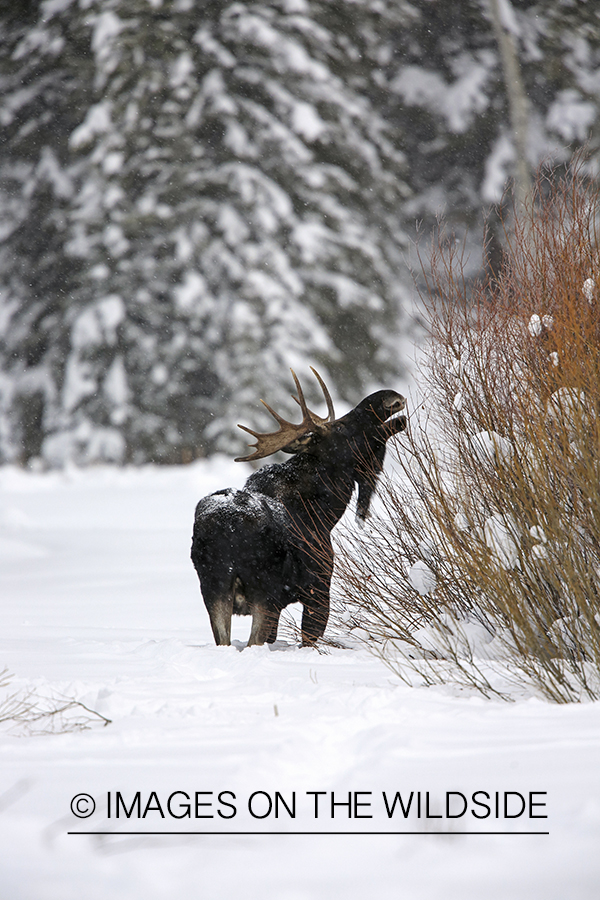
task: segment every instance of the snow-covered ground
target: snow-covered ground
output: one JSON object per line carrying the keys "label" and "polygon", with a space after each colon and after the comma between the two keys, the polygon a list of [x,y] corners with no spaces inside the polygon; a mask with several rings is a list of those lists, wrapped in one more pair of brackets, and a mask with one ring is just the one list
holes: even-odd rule
{"label": "snow-covered ground", "polygon": [[[163,897],[280,900],[436,898],[469,900],[591,900],[600,896],[600,703],[557,707],[523,692],[510,704],[451,688],[407,688],[375,657],[363,650],[335,650],[325,653],[284,644],[240,650],[250,627],[247,619],[236,620],[236,647],[215,648],[189,555],[192,515],[196,500],[213,489],[242,483],[248,470],[222,459],[179,468],[126,470],[106,468],[43,474],[0,469],[0,663],[14,676],[8,692],[29,693],[50,705],[74,699],[112,721],[108,725],[90,715],[89,730],[26,736],[0,731],[0,900],[152,900]],[[71,799],[84,793],[95,799],[96,809],[88,818],[77,818],[71,811]],[[392,819],[387,816],[397,791],[405,807],[414,794],[408,819],[397,801]],[[86,712],[79,706],[62,713],[63,726]],[[90,800],[80,796],[75,809],[88,810]],[[178,833],[116,835],[114,831]]]}

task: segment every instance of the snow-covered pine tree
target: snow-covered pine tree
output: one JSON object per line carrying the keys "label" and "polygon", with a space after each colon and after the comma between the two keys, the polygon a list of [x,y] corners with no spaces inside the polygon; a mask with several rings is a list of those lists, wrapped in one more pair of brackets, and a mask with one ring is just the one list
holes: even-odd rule
{"label": "snow-covered pine tree", "polygon": [[[515,171],[515,154],[504,71],[492,20],[489,0],[464,0],[459,5],[413,0],[414,21],[410,28],[397,30],[390,37],[395,52],[384,73],[391,93],[396,95],[396,103],[388,102],[388,119],[397,125],[409,166],[409,182],[415,194],[407,211],[423,220],[425,231],[441,213],[449,227],[460,233],[469,230],[473,264],[480,260],[482,209],[499,202]],[[499,4],[502,20],[515,41],[529,108],[529,162],[533,172],[541,162],[567,162],[574,151],[586,144],[597,163],[600,144],[600,83],[597,76],[600,59],[600,9],[598,5],[559,0],[555,3],[502,0]]]}
{"label": "snow-covered pine tree", "polygon": [[[377,4],[359,0],[343,11],[329,0],[282,0],[266,3],[123,0],[65,0],[44,6],[45,27],[57,29],[63,39],[55,68],[73,55],[68,36],[75,23],[88,30],[93,76],[87,83],[93,101],[68,134],[69,161],[82,176],[65,212],[61,265],[69,271],[68,303],[56,318],[53,343],[65,356],[54,382],[56,405],[45,416],[39,442],[47,458],[176,460],[220,449],[240,449],[233,423],[250,418],[261,395],[281,409],[289,393],[288,365],[305,372],[309,362],[323,368],[338,394],[354,401],[365,386],[402,369],[397,344],[403,287],[401,208],[406,192],[400,156],[367,90],[359,90],[370,62],[362,47],[385,23]],[[17,293],[10,333],[27,330],[24,308]],[[23,339],[12,347],[13,356],[23,358]]]}
{"label": "snow-covered pine tree", "polygon": [[[544,123],[555,146],[558,138],[562,147],[576,148],[584,146],[597,167],[600,154],[600,79],[598,75],[600,68],[600,8],[594,3],[573,3],[569,0],[560,0],[556,3],[546,4],[539,0],[529,14],[529,19],[543,17],[543,28],[538,25],[539,33],[538,51],[543,76],[532,81],[532,91],[535,103],[545,110]],[[566,161],[566,155],[560,155],[560,162]],[[544,91],[544,82],[552,88]]]}
{"label": "snow-covered pine tree", "polygon": [[77,167],[68,150],[68,135],[81,119],[87,101],[86,90],[93,72],[86,60],[87,35],[80,19],[64,17],[59,23],[29,2],[9,3],[0,14],[0,239],[0,459],[25,461],[40,454],[44,435],[52,429],[59,401],[69,308],[77,271],[76,261],[65,256],[64,246],[69,210],[77,185]]}

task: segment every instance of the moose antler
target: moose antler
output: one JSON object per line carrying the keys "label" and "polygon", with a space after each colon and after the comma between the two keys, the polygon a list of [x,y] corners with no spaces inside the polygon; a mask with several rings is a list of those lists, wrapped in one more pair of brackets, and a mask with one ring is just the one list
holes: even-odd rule
{"label": "moose antler", "polygon": [[310,411],[307,405],[298,379],[294,371],[291,370],[299,397],[292,397],[300,405],[303,416],[302,423],[295,424],[284,419],[263,400],[260,400],[279,425],[278,431],[271,433],[260,433],[242,425],[237,426],[256,439],[256,444],[249,445],[256,448],[253,453],[245,457],[236,458],[235,461],[247,461],[264,458],[280,450],[289,448],[301,437],[333,423],[335,416],[333,402],[329,392],[323,380],[316,370],[311,366],[311,370],[319,382],[327,404],[328,416],[323,418]]}

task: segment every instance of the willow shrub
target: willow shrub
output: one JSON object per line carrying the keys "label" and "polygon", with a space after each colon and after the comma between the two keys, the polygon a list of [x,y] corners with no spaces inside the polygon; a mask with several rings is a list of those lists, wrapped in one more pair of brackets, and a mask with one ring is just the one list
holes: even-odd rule
{"label": "willow shrub", "polygon": [[408,681],[416,671],[427,684],[457,679],[487,694],[500,691],[497,670],[521,684],[533,684],[549,698],[563,702],[600,696],[600,263],[598,236],[599,191],[577,164],[563,179],[539,175],[527,209],[510,224],[501,273],[467,289],[462,256],[450,241],[435,246],[426,301],[431,335],[421,385],[424,400],[412,411],[408,436],[398,439],[395,463],[379,493],[379,507],[359,542],[340,531],[337,561],[338,591],[343,600],[342,619],[358,636],[374,638],[389,664]]}

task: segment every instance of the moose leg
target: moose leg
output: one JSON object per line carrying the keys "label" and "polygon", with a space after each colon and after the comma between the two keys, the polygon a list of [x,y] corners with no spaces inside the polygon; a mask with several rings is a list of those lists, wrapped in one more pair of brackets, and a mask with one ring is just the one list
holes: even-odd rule
{"label": "moose leg", "polygon": [[271,627],[269,632],[266,638],[266,642],[270,644],[276,642],[278,629],[280,614],[272,613],[271,616]]}
{"label": "moose leg", "polygon": [[233,600],[231,596],[227,596],[217,598],[206,604],[216,645],[230,645],[231,641],[231,622],[233,610]]}
{"label": "moose leg", "polygon": [[303,611],[301,624],[302,646],[312,646],[323,634],[328,623],[330,604],[330,585],[333,572],[334,557],[329,534],[317,536],[313,541],[305,540],[300,549],[299,560],[299,571],[300,575],[296,597],[303,605]]}
{"label": "moose leg", "polygon": [[264,601],[260,602],[255,602],[252,607],[252,624],[250,636],[248,642],[248,646],[261,645],[266,642],[273,643],[276,638],[279,615],[272,610]]}
{"label": "moose leg", "polygon": [[330,567],[321,566],[317,577],[312,578],[312,583],[305,588],[302,599],[303,609],[301,628],[303,646],[312,646],[323,634],[326,628],[329,616],[330,604],[330,584],[334,565]]}
{"label": "moose leg", "polygon": [[302,646],[313,646],[316,642],[323,634],[327,625],[329,614],[329,593],[320,597],[318,605],[310,605],[304,604],[301,626],[302,638]]}
{"label": "moose leg", "polygon": [[301,624],[302,646],[312,646],[323,635],[328,622],[330,606],[330,587],[334,564],[334,556],[329,533],[319,535],[311,544],[307,540],[302,548],[301,569],[303,576],[297,599],[304,605]]}

